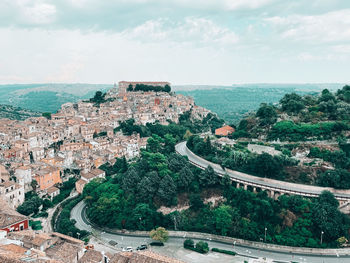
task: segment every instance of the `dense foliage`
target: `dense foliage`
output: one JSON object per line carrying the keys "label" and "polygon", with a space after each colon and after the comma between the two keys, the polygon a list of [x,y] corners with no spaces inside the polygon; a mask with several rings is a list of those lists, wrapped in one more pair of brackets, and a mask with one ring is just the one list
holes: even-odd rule
{"label": "dense foliage", "polygon": [[150,91],[161,92],[168,92],[168,94],[171,90],[171,88],[167,83],[164,87],[162,86],[158,86],[142,84],[136,84],[134,88],[132,84],[130,84],[127,89],[127,91],[142,91],[146,92]]}
{"label": "dense foliage", "polygon": [[169,120],[170,125],[162,125],[157,122],[152,124],[153,123],[148,123],[145,125],[139,125],[135,124],[135,120],[131,119],[121,122],[119,126],[115,128],[115,132],[122,131],[124,135],[130,135],[134,133],[139,133],[141,137],[148,137],[155,133],[160,136],[164,136],[167,134],[171,134],[178,140],[182,140],[187,130],[191,133],[196,133],[201,131],[208,130],[214,131],[215,129],[220,128],[224,124],[223,120],[218,118],[215,114],[209,113],[206,117],[201,120],[191,118],[191,111],[189,111],[179,116],[179,124],[175,124]]}
{"label": "dense foliage", "polygon": [[[127,163],[125,159],[118,159],[114,165],[106,165],[102,168],[107,170],[107,178],[94,180],[85,186],[83,196],[88,206],[87,215],[93,222],[101,226],[120,229],[125,228],[135,230],[151,230],[161,226],[166,228],[187,231],[195,231],[236,237],[258,241],[264,238],[264,229],[267,228],[267,241],[283,245],[320,247],[320,232],[324,231],[323,242],[322,246],[338,246],[337,239],[344,236],[348,237],[349,222],[348,218],[337,210],[338,203],[330,193],[326,192],[316,199],[311,200],[296,196],[282,196],[277,200],[270,199],[265,192],[254,193],[233,187],[227,177],[220,178],[211,167],[201,170],[189,164],[187,159],[174,153],[174,147],[176,140],[176,134],[168,134],[162,135],[158,133],[149,138],[147,149],[142,151],[140,158],[131,163]],[[174,211],[169,214],[163,214],[158,210],[161,206],[184,205],[186,198],[191,208],[181,211]],[[204,202],[210,191],[218,193],[224,198],[218,205],[214,206]],[[210,151],[209,143],[202,142],[205,150]]]}
{"label": "dense foliage", "polygon": [[325,88],[319,95],[301,95],[294,93],[285,94],[277,107],[263,103],[254,115],[254,112],[241,121],[236,131],[232,136],[233,138],[244,137],[256,138],[262,136],[270,140],[293,141],[322,140],[331,139],[345,135],[346,131],[350,130],[349,122],[350,120],[350,102],[348,98],[350,91],[350,86],[345,86],[334,94]]}
{"label": "dense foliage", "polygon": [[350,126],[345,122],[338,121],[334,122],[326,122],[314,124],[310,124],[306,123],[298,124],[294,123],[291,121],[282,121],[275,124],[272,128],[268,135],[268,140],[275,140],[279,139],[283,141],[303,141],[307,138],[326,139],[330,139],[338,135],[341,135],[342,132],[350,129]]}

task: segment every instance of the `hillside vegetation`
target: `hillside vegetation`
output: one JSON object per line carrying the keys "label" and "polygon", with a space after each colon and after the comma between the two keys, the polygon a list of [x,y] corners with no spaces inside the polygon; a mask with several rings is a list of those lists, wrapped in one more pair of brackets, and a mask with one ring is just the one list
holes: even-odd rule
{"label": "hillside vegetation", "polygon": [[0,105],[0,119],[2,118],[6,118],[14,120],[24,120],[30,117],[36,117],[41,116],[41,113],[32,111],[30,110],[23,109],[19,107],[16,107],[8,105]]}
{"label": "hillside vegetation", "polygon": [[280,101],[278,106],[265,103],[261,104],[259,109],[240,122],[237,128],[237,132],[232,136],[235,138],[242,137],[257,138],[270,140],[293,141],[298,141],[334,139],[340,136],[346,137],[350,128],[349,124],[350,118],[350,86],[345,86],[334,93],[326,89],[320,94],[314,95],[307,95],[301,96],[295,93],[286,94]]}
{"label": "hillside vegetation", "polygon": [[238,125],[239,121],[249,113],[257,110],[262,101],[270,104],[277,104],[284,95],[293,92],[299,95],[315,94],[319,93],[322,89],[327,88],[331,90],[335,90],[340,88],[344,85],[338,84],[330,84],[326,85],[316,84],[247,84],[245,85],[237,85],[232,87],[214,86],[188,86],[174,87],[177,93],[179,93],[193,97],[198,105],[206,108],[216,113],[228,123],[232,123]]}
{"label": "hillside vegetation", "polygon": [[[84,187],[83,196],[88,206],[87,215],[93,222],[103,227],[136,230],[150,230],[160,226],[170,229],[203,232],[242,238],[250,240],[261,241],[264,237],[264,229],[267,228],[266,238],[267,242],[295,246],[322,247],[335,247],[341,244],[337,238],[347,239],[350,223],[348,217],[337,210],[338,202],[330,192],[325,192],[318,198],[310,200],[297,196],[282,196],[277,200],[270,199],[265,192],[255,193],[235,188],[227,177],[222,178],[217,175],[211,167],[201,170],[190,164],[186,158],[178,155],[174,151],[175,144],[195,131],[188,124],[184,127],[183,122],[169,126],[164,126],[157,124],[134,127],[133,121],[127,121],[122,128],[124,133],[140,130],[146,133],[151,130],[152,135],[148,140],[147,148],[143,150],[140,157],[128,163],[125,159],[117,159],[114,164],[107,163],[100,168],[106,171],[107,179],[95,179]],[[324,233],[322,246],[319,239],[321,231]]]}

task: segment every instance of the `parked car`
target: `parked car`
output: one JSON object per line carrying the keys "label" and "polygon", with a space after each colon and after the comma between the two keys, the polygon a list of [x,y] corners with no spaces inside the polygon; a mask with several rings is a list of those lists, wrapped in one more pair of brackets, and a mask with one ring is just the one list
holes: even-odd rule
{"label": "parked car", "polygon": [[144,250],[148,248],[147,245],[143,244],[139,246],[138,245],[137,250]]}
{"label": "parked car", "polygon": [[152,246],[164,246],[164,243],[159,241],[154,241],[149,244]]}
{"label": "parked car", "polygon": [[122,251],[127,252],[132,252],[133,250],[133,248],[131,247],[125,247],[127,248],[123,248]]}
{"label": "parked car", "polygon": [[116,246],[118,243],[116,241],[112,240],[111,239],[108,243],[113,246]]}

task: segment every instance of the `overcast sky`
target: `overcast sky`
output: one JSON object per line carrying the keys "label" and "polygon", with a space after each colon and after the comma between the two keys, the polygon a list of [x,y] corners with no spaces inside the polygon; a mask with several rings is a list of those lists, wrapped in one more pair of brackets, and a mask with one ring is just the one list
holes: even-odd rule
{"label": "overcast sky", "polygon": [[174,84],[210,84],[229,85],[239,83],[261,83],[350,82],[350,0],[55,0],[0,0],[0,83],[43,83],[52,82],[113,83],[122,80],[167,80]]}

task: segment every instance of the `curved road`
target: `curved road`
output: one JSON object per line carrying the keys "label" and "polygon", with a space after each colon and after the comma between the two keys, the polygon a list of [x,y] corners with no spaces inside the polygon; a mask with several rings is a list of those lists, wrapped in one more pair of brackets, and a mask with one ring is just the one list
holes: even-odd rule
{"label": "curved road", "polygon": [[186,142],[181,142],[175,146],[176,152],[181,155],[187,156],[191,164],[203,169],[209,166],[212,166],[216,173],[222,176],[225,174],[229,175],[232,181],[259,188],[266,189],[276,192],[283,193],[294,194],[309,197],[317,197],[322,191],[327,190],[333,193],[336,198],[341,202],[345,203],[350,201],[350,190],[339,190],[331,188],[322,187],[300,184],[293,183],[265,178],[258,177],[232,170],[228,169],[223,170],[221,166],[206,160],[196,155],[186,147]]}
{"label": "curved road", "polygon": [[[209,243],[209,247],[216,247],[221,249],[234,250],[240,255],[254,258],[264,257],[273,259],[277,262],[292,262],[325,263],[334,263],[339,262],[343,263],[350,262],[350,256],[337,256],[335,253],[334,256],[322,256],[279,252],[265,249],[258,249],[251,247],[243,246],[237,243],[234,249],[232,244],[210,241],[204,239],[202,240]],[[102,231],[93,228],[86,219],[84,211],[85,205],[83,201],[81,201],[71,210],[71,219],[77,220],[75,226],[80,229],[92,232],[97,236],[99,240],[106,244],[111,240],[118,242],[118,247],[125,247],[129,246],[136,247],[142,244],[144,244],[150,241],[150,239],[144,236],[134,236],[118,234]],[[184,238],[170,237],[167,243],[176,249],[182,249]],[[199,239],[195,239],[197,242]]]}

